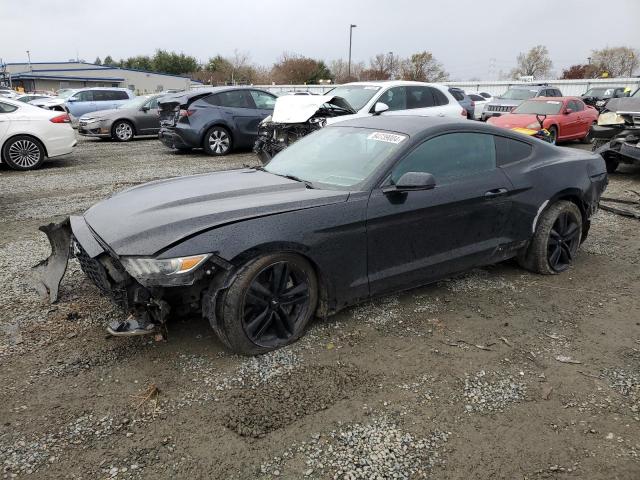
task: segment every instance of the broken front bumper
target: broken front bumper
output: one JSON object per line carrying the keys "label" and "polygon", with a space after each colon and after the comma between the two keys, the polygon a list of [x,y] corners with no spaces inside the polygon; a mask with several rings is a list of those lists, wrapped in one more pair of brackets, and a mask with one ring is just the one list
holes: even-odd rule
{"label": "broken front bumper", "polygon": [[603,156],[603,157],[612,156],[617,160],[624,163],[631,163],[640,162],[640,128],[632,128],[612,126],[602,126],[594,125],[591,130],[593,138],[595,139],[594,148],[594,152]]}

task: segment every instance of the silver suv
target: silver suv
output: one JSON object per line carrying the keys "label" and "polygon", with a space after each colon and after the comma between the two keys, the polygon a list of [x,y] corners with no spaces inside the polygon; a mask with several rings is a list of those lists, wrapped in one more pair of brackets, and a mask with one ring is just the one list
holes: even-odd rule
{"label": "silver suv", "polygon": [[525,100],[537,97],[561,97],[562,93],[558,88],[550,86],[546,84],[530,84],[528,85],[517,85],[511,86],[503,95],[492,98],[492,101],[486,104],[482,116],[482,120],[485,121],[490,117],[499,116],[506,113],[510,113],[513,109],[521,104]]}

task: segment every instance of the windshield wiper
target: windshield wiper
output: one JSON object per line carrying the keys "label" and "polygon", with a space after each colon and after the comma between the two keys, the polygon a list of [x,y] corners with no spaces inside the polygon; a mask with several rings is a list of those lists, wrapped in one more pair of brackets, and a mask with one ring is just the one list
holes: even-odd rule
{"label": "windshield wiper", "polygon": [[285,174],[281,174],[268,171],[269,170],[263,170],[275,175],[292,180],[303,183],[305,184],[306,188],[310,189],[314,189],[315,188],[311,182],[307,180],[302,179],[294,175]]}

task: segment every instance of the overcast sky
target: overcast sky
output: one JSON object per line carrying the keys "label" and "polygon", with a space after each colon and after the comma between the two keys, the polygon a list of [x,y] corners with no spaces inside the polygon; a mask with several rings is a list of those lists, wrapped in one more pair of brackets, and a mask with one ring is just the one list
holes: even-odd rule
{"label": "overcast sky", "polygon": [[26,50],[30,50],[32,62],[64,61],[77,56],[91,62],[98,56],[102,58],[109,54],[115,59],[141,54],[152,54],[158,48],[191,54],[203,62],[215,54],[230,55],[236,50],[249,52],[252,62],[269,65],[284,51],[326,60],[347,58],[349,23],[355,23],[352,59],[366,61],[376,53],[392,51],[401,56],[424,50],[431,51],[454,79],[465,80],[475,77],[485,79],[496,78],[500,70],[507,72],[514,67],[517,54],[539,44],[548,46],[556,73],[568,65],[585,62],[592,49],[622,45],[640,48],[640,0],[617,0],[610,2],[599,0],[449,0],[445,1],[395,0],[321,0],[313,2],[282,0],[257,1],[155,0],[111,0],[107,1],[69,0],[0,0],[0,57],[6,62],[26,61]]}

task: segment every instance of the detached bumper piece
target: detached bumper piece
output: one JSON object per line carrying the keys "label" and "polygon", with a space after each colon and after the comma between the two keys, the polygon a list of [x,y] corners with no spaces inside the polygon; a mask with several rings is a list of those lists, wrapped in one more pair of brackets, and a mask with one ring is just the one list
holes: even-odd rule
{"label": "detached bumper piece", "polygon": [[142,335],[156,332],[159,326],[165,323],[170,311],[169,304],[162,299],[162,289],[149,289],[141,285],[125,271],[118,259],[103,249],[92,234],[82,217],[74,217],[57,224],[51,224],[39,227],[47,236],[51,245],[52,253],[48,258],[32,268],[34,279],[33,285],[43,298],[53,303],[58,299],[59,285],[66,271],[69,257],[73,254],[80,264],[82,270],[101,292],[111,298],[128,315],[125,320],[112,322],[107,329],[111,335],[120,336]]}
{"label": "detached bumper piece", "polygon": [[603,158],[611,157],[623,163],[633,163],[640,162],[640,128],[629,128],[623,129],[612,127],[595,126],[591,128],[595,140],[593,151],[603,156]]}

